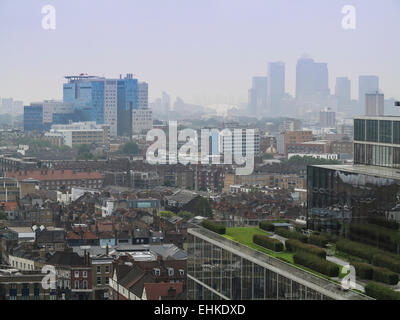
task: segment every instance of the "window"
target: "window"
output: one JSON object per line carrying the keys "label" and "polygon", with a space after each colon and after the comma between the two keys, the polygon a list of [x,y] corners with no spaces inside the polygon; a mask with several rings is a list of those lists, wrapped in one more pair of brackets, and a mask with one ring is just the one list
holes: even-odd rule
{"label": "window", "polygon": [[154,268],[153,271],[153,275],[158,276],[160,275],[160,269],[156,268]]}
{"label": "window", "polygon": [[79,289],[79,280],[75,280],[74,283],[74,287],[75,289]]}
{"label": "window", "polygon": [[97,285],[101,285],[102,283],[102,278],[101,277],[97,277]]}
{"label": "window", "polygon": [[97,274],[100,274],[101,272],[101,266],[97,266],[96,270]]}
{"label": "window", "polygon": [[173,276],[174,274],[174,269],[172,268],[168,268],[168,274],[169,276]]}
{"label": "window", "polygon": [[179,271],[180,275],[184,275],[185,273],[183,269],[179,269]]}
{"label": "window", "polygon": [[107,275],[110,271],[110,266],[105,266],[105,272]]}
{"label": "window", "polygon": [[74,277],[77,278],[79,277],[79,271],[75,271],[74,273]]}
{"label": "window", "polygon": [[83,284],[82,288],[84,289],[88,289],[88,281],[87,280],[83,280],[82,284]]}
{"label": "window", "polygon": [[83,271],[83,277],[86,278],[87,278],[88,274],[87,271]]}

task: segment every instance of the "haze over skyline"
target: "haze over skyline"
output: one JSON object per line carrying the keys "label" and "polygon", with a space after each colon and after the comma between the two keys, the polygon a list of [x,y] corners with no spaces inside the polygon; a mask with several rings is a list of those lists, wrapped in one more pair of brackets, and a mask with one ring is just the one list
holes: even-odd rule
{"label": "haze over skyline", "polygon": [[[212,0],[194,1],[172,0],[125,1],[89,0],[84,1],[38,0],[25,1],[21,11],[21,1],[0,0],[0,39],[2,46],[0,57],[0,97],[11,97],[28,103],[52,98],[61,99],[64,76],[81,73],[116,78],[121,74],[132,73],[141,80],[149,82],[149,101],[161,96],[162,91],[168,92],[172,97],[181,96],[186,102],[197,103],[207,97],[216,104],[218,96],[234,103],[247,101],[247,92],[253,76],[266,75],[268,61],[283,61],[286,65],[286,90],[293,95],[295,91],[295,73],[297,59],[306,53],[316,61],[328,63],[330,88],[333,95],[336,77],[343,76],[349,77],[352,82],[352,98],[356,99],[358,95],[358,76],[372,74],[380,77],[380,86],[386,98],[393,97],[400,99],[400,91],[396,82],[400,69],[398,55],[400,44],[396,39],[400,24],[398,17],[400,10],[400,1],[392,0],[377,1],[365,0],[323,2],[316,0],[297,1],[235,0]],[[56,30],[45,31],[41,26],[42,17],[41,8],[49,3],[56,8]],[[343,5],[352,4],[356,9],[357,25],[355,30],[344,30],[341,25]]]}

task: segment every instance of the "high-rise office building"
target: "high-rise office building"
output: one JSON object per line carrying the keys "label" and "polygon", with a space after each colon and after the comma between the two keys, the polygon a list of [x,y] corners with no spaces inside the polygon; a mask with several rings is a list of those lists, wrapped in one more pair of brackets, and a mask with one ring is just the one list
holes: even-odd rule
{"label": "high-rise office building", "polygon": [[138,108],[138,80],[133,78],[133,74],[129,74],[123,79],[119,79],[117,82],[118,114],[117,118],[118,136],[132,136],[132,122],[133,110]]}
{"label": "high-rise office building", "polygon": [[368,116],[383,116],[384,114],[384,94],[381,94],[377,92],[378,93],[369,93],[365,95],[365,115]]}
{"label": "high-rise office building", "polygon": [[313,59],[309,58],[301,58],[297,61],[296,70],[296,99],[300,101],[308,100],[312,100],[318,98],[327,98],[330,93],[328,82],[328,68],[326,63],[316,63]]}
{"label": "high-rise office building", "polygon": [[125,78],[113,79],[107,79],[102,77],[92,76],[82,74],[78,76],[69,76],[65,77],[68,81],[63,87],[63,103],[72,103],[74,116],[72,118],[79,121],[94,121],[98,124],[105,124],[109,126],[111,136],[122,135],[130,136],[132,133],[132,111],[139,108],[139,92],[138,80],[133,78],[133,74],[127,74]]}
{"label": "high-rise office building", "polygon": [[285,64],[282,62],[273,62],[268,64],[268,104],[271,111],[278,109],[281,105],[282,100],[285,94]]}
{"label": "high-rise office building", "polygon": [[325,109],[320,111],[320,126],[323,128],[335,128],[336,126],[336,113],[330,108],[325,108]]}
{"label": "high-rise office building", "polygon": [[138,85],[138,109],[148,109],[148,83],[144,82],[139,82]]}
{"label": "high-rise office building", "polygon": [[[308,194],[307,215],[308,227],[312,229],[346,235],[347,226],[354,224],[372,224],[370,228],[376,228],[375,221],[380,221],[381,226],[400,221],[400,176],[399,172],[400,164],[400,117],[390,116],[359,116],[354,119],[354,165],[326,165],[308,166],[307,181]],[[385,238],[377,237],[375,238],[354,234],[356,241],[367,243],[394,252],[399,252],[398,246]],[[398,228],[387,233],[395,231],[398,238]]]}
{"label": "high-rise office building", "polygon": [[336,79],[335,92],[335,97],[337,98],[339,111],[342,111],[348,107],[349,107],[351,100],[351,80],[346,77],[337,77]]}
{"label": "high-rise office building", "polygon": [[54,114],[71,114],[73,111],[72,104],[70,103],[64,103],[63,101],[55,100],[46,100],[42,102],[43,106],[43,124],[53,124],[54,122],[53,118]]}
{"label": "high-rise office building", "polygon": [[30,131],[34,131],[41,132],[44,130],[43,121],[43,103],[31,103],[31,105],[29,106],[25,106],[24,109],[24,130],[25,132]]}
{"label": "high-rise office building", "polygon": [[363,109],[365,105],[365,95],[369,93],[375,93],[379,91],[379,77],[374,75],[367,75],[363,76],[359,76],[359,97],[358,95],[360,110],[364,110]]}
{"label": "high-rise office building", "polygon": [[252,87],[249,91],[248,104],[248,111],[251,116],[255,116],[257,117],[266,112],[267,112],[267,96],[268,82],[267,77],[256,76],[258,77],[253,77],[252,82]]}

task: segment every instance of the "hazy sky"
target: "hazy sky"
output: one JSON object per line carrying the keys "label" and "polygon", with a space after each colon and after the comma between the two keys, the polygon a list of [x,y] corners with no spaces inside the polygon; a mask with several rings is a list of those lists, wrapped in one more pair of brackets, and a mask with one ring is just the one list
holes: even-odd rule
{"label": "hazy sky", "polygon": [[[165,90],[173,97],[180,95],[185,101],[196,103],[206,101],[210,103],[247,101],[247,91],[250,85],[252,76],[267,74],[267,62],[280,60],[286,63],[286,90],[293,94],[295,86],[295,67],[297,59],[306,53],[319,62],[328,62],[331,91],[333,91],[336,76],[349,76],[352,81],[352,96],[357,97],[358,83],[357,79],[359,74],[377,74],[380,78],[380,86],[386,96],[400,98],[400,18],[400,0],[394,0],[145,0],[0,0],[0,97],[11,97],[22,100],[26,103],[51,98],[62,98],[63,75],[83,73],[112,77],[118,77],[120,73],[132,73],[149,83],[150,101],[156,98]],[[52,4],[56,10],[56,30],[42,30],[42,5]],[[343,15],[341,11],[344,5],[353,5],[356,9],[356,30],[345,30],[340,26]]]}

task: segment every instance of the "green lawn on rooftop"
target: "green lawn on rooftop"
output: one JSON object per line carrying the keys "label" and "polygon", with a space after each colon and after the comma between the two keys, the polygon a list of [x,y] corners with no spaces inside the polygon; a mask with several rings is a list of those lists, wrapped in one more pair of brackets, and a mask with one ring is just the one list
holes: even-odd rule
{"label": "green lawn on rooftop", "polygon": [[253,237],[255,234],[270,235],[271,233],[265,231],[257,227],[236,227],[234,228],[226,228],[226,233],[224,237],[238,242],[251,248],[256,250],[267,254],[277,258],[281,258],[290,263],[293,263],[293,253],[287,252],[286,251],[279,253],[273,251],[265,248],[253,243]]}

